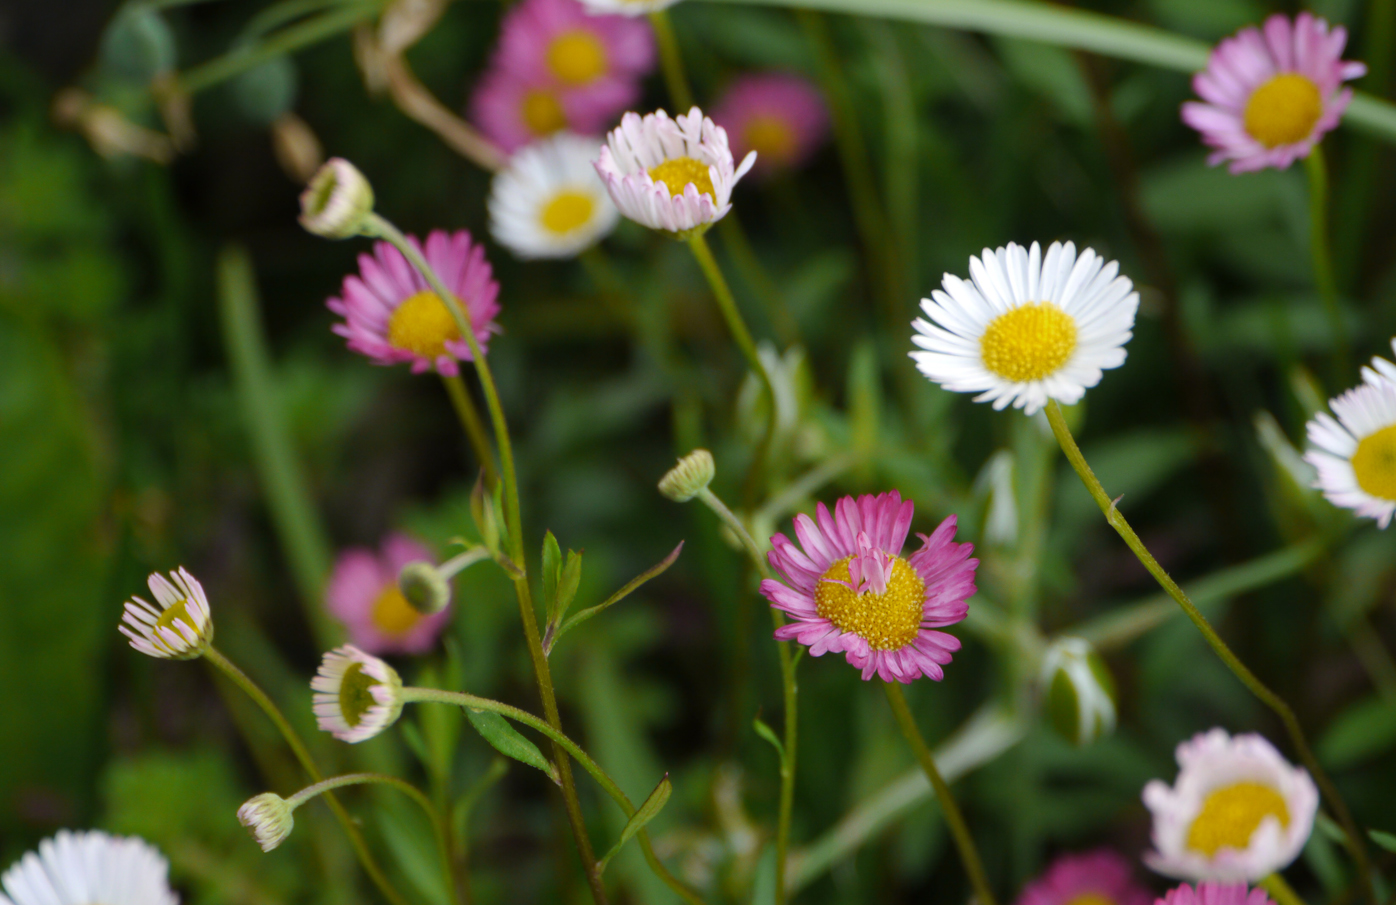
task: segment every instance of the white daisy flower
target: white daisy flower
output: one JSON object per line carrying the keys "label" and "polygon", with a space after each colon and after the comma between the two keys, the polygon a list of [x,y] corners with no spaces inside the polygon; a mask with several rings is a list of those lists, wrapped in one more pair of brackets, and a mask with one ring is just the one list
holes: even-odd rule
{"label": "white daisy flower", "polygon": [[593,165],[596,141],[570,133],[558,133],[520,149],[493,179],[488,205],[491,235],[520,259],[570,258],[598,242],[612,230],[620,217]]}
{"label": "white daisy flower", "polygon": [[725,131],[696,107],[672,120],[663,109],[642,117],[630,111],[623,116],[620,126],[611,132],[595,166],[621,214],[646,226],[675,233],[680,239],[705,230],[729,212],[732,187],[749,171],[757,156],[750,151],[736,170]]}
{"label": "white daisy flower", "polygon": [[949,391],[979,393],[975,402],[989,401],[999,410],[1011,405],[1033,415],[1051,399],[1073,405],[1101,379],[1103,369],[1119,367],[1125,360],[1124,344],[1130,340],[1139,298],[1130,279],[1119,275],[1119,266],[1087,248],[1078,256],[1073,242],[1051,244],[1044,259],[1036,241],[1029,250],[1014,244],[970,258],[971,283],[946,273],[942,288],[920,303],[929,320],[915,319],[913,342],[923,350],[909,353],[923,374]]}
{"label": "white daisy flower", "polygon": [[140,838],[112,836],[100,831],[62,831],[40,843],[37,852],[28,852],[0,877],[1,905],[176,905],[179,900],[168,884],[168,862],[154,847]]}
{"label": "white daisy flower", "polygon": [[[1382,528],[1387,528],[1396,512],[1396,375],[1390,380],[1371,370],[1365,370],[1366,382],[1329,401],[1336,418],[1325,412],[1317,414],[1307,425],[1308,438],[1313,447],[1304,458],[1318,470],[1316,485],[1334,505],[1354,510],[1357,515],[1376,519]],[[1380,359],[1375,359],[1392,370],[1396,374],[1396,368]]]}
{"label": "white daisy flower", "polygon": [[1153,815],[1153,842],[1156,850],[1143,856],[1149,867],[1167,876],[1195,880],[1252,882],[1283,869],[1297,857],[1310,835],[1319,803],[1318,790],[1306,771],[1289,764],[1268,741],[1255,733],[1232,737],[1218,727],[1179,745],[1175,755],[1181,770],[1172,788],[1157,779],[1147,784],[1142,799]]}
{"label": "white daisy flower", "polygon": [[665,9],[675,4],[679,0],[581,0],[582,4],[590,15],[620,15],[635,17]]}
{"label": "white daisy flower", "polygon": [[125,610],[119,630],[128,637],[133,648],[149,656],[168,659],[193,659],[199,657],[212,641],[214,631],[209,603],[200,583],[181,566],[167,578],[154,572],[148,577],[148,585],[157,602],[157,607],[136,596],[125,604]]}
{"label": "white daisy flower", "polygon": [[353,645],[344,645],[325,654],[316,676],[310,684],[314,692],[313,705],[319,728],[346,742],[357,743],[373,737],[395,722],[402,710],[402,683],[397,673],[384,661],[368,654]]}
{"label": "white daisy flower", "polygon": [[294,826],[293,805],[275,793],[267,792],[255,796],[244,803],[237,811],[237,819],[253,836],[264,852],[268,852],[278,847],[290,834]]}

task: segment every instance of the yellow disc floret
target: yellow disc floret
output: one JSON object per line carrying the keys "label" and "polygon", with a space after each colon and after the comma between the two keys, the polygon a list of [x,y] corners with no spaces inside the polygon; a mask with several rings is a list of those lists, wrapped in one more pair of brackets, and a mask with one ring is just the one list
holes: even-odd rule
{"label": "yellow disc floret", "polygon": [[422,614],[410,605],[395,582],[385,587],[375,600],[371,612],[371,618],[375,627],[384,634],[393,637],[402,636],[415,627],[422,618]]}
{"label": "yellow disc floret", "polygon": [[150,638],[151,643],[163,653],[173,656],[181,655],[182,650],[171,649],[163,636],[161,629],[168,629],[183,640],[184,634],[176,624],[177,622],[189,627],[197,633],[197,625],[194,619],[188,614],[186,599],[180,599],[164,609],[157,620]]}
{"label": "yellow disc floret", "polygon": [[1296,73],[1282,73],[1272,78],[1253,92],[1244,110],[1244,127],[1247,133],[1267,148],[1272,148],[1301,141],[1309,136],[1322,114],[1322,100],[1319,89],[1310,79]]}
{"label": "yellow disc floret", "polygon": [[521,113],[524,123],[535,136],[546,136],[563,129],[567,124],[566,115],[557,97],[551,92],[544,90],[531,90],[525,94],[522,102]]}
{"label": "yellow disc floret", "polygon": [[342,678],[339,693],[339,707],[346,723],[351,728],[359,725],[367,711],[378,703],[371,692],[372,687],[382,684],[365,672],[362,664],[355,662],[347,668]]}
{"label": "yellow disc floret", "polygon": [[444,343],[461,339],[461,335],[454,319],[446,306],[434,292],[424,290],[409,297],[392,313],[388,326],[387,337],[391,346],[431,359],[448,353]]}
{"label": "yellow disc floret", "polygon": [[780,117],[766,115],[753,117],[746,125],[743,134],[747,147],[757,152],[759,158],[771,163],[787,163],[793,155],[796,147],[795,135],[788,122]]}
{"label": "yellow disc floret", "polygon": [[574,190],[564,190],[554,195],[543,208],[539,217],[540,223],[545,230],[556,235],[565,235],[589,223],[594,215],[596,206],[591,194]]}
{"label": "yellow disc floret", "polygon": [[1077,327],[1073,318],[1050,302],[1025,304],[998,316],[989,324],[980,341],[981,354],[984,365],[994,374],[1014,382],[1025,382],[1043,379],[1057,371],[1069,360],[1077,345]]}
{"label": "yellow disc floret", "polygon": [[839,629],[863,637],[874,650],[899,650],[916,639],[919,630],[925,601],[925,584],[917,572],[902,557],[895,558],[885,593],[856,593],[846,585],[837,582],[850,582],[850,556],[833,563],[821,578],[815,594],[816,612]]}
{"label": "yellow disc floret", "polygon": [[547,64],[552,73],[563,83],[570,86],[577,86],[587,84],[605,73],[607,68],[606,48],[592,31],[578,28],[561,33],[549,44],[546,55]]}
{"label": "yellow disc floret", "polygon": [[1290,818],[1286,803],[1281,794],[1270,785],[1254,782],[1240,782],[1219,788],[1208,794],[1200,811],[1188,831],[1187,847],[1211,858],[1223,847],[1243,852],[1248,847],[1252,836],[1266,817],[1275,817],[1283,828],[1288,826]]}
{"label": "yellow disc floret", "polygon": [[1369,435],[1361,440],[1351,460],[1358,484],[1365,493],[1384,500],[1396,501],[1396,425],[1391,425]]}
{"label": "yellow disc floret", "polygon": [[683,195],[686,187],[690,183],[694,185],[698,192],[707,194],[715,200],[716,196],[709,172],[708,166],[691,157],[681,156],[666,161],[649,170],[650,177],[656,182],[664,181],[672,197]]}

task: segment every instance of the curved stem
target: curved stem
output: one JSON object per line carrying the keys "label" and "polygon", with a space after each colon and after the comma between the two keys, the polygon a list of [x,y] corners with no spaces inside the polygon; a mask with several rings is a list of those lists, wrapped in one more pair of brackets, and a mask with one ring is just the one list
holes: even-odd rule
{"label": "curved stem", "polygon": [[1319,292],[1328,321],[1333,345],[1331,389],[1335,391],[1346,384],[1350,369],[1345,322],[1334,271],[1328,233],[1328,211],[1329,183],[1326,163],[1321,144],[1316,144],[1304,161],[1309,183],[1310,240],[1316,287]]}
{"label": "curved stem", "polygon": [[441,375],[442,380],[469,441],[484,472],[486,483],[492,485],[498,481],[498,472],[495,466],[493,452],[482,421],[459,372],[454,375]]}
{"label": "curved stem", "polygon": [[685,74],[679,47],[667,10],[661,9],[648,14],[654,32],[659,51],[661,65],[668,92],[676,108],[675,115],[686,114],[694,104],[693,94]]}
{"label": "curved stem", "polygon": [[1278,872],[1261,879],[1259,885],[1266,890],[1278,905],[1307,905],[1304,901]]}
{"label": "curved stem", "polygon": [[[204,657],[221,671],[259,706],[277,728],[308,775],[317,783],[322,782],[323,777],[302,740],[274,703],[251,679],[211,644],[205,649]],[[407,905],[406,900],[394,889],[373,857],[360,831],[343,806],[333,794],[327,792],[326,801],[345,831],[365,871],[384,896],[394,905]]]}
{"label": "curved stem", "polygon": [[287,803],[293,810],[315,796],[343,786],[366,784],[380,784],[395,788],[412,798],[423,810],[431,823],[443,864],[449,899],[453,903],[460,903],[460,890],[457,882],[447,834],[447,824],[444,815],[440,814],[423,792],[404,780],[388,775],[372,773],[353,773],[328,778],[303,789],[286,799]]}
{"label": "curved stem", "polygon": [[1312,775],[1345,831],[1346,844],[1371,901],[1377,903],[1368,856],[1359,831],[1346,804],[1315,757],[1292,708],[1257,678],[1240,660],[1223,640],[1193,602],[1150,553],[1108,495],[1084,458],[1066,423],[1058,403],[1052,399],[1046,407],[1046,414],[1055,436],[1074,469],[1110,524],[1163,589],[1182,609],[1217,655],[1236,677],[1264,704],[1280,718],[1300,759]]}
{"label": "curved stem", "polygon": [[996,905],[975,846],[961,813],[927,746],[918,729],[908,707],[899,683],[885,681],[884,689],[897,721],[933,788],[955,841],[959,854],[976,894],[979,905]]}
{"label": "curved stem", "polygon": [[[636,809],[624,792],[583,749],[551,724],[517,707],[466,693],[431,688],[403,687],[402,700],[406,703],[435,702],[468,708],[475,711],[492,712],[525,725],[544,735],[578,762],[620,807],[627,817],[633,816]],[[641,829],[637,836],[649,866],[662,881],[692,905],[704,905],[703,900],[667,870],[654,852],[646,829]]]}
{"label": "curved stem", "polygon": [[[462,337],[466,340],[489,410],[502,466],[507,530],[511,558],[519,571],[513,581],[531,661],[548,723],[560,734],[561,724],[549,664],[543,648],[526,572],[517,475],[507,424],[492,375],[471,323],[454,294],[447,287],[419,250],[391,223],[375,213],[369,215],[363,234],[384,238],[396,247],[422,275],[450,312]],[[566,812],[593,898],[598,905],[605,905],[607,898],[595,855],[585,825],[569,760],[554,741],[554,758],[558,771]]]}

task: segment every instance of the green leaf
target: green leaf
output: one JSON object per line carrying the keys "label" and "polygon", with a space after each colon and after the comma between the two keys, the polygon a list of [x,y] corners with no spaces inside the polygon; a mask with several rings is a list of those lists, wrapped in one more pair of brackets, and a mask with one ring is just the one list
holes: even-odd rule
{"label": "green leaf", "polygon": [[1368,830],[1368,834],[1375,844],[1389,852],[1396,853],[1396,834],[1377,830]]}
{"label": "green leaf", "polygon": [[559,545],[553,533],[549,530],[545,535],[542,553],[542,595],[549,623],[556,619],[557,607],[557,594],[562,564],[562,558]]}
{"label": "green leaf", "polygon": [[493,552],[498,552],[500,545],[498,526],[495,520],[491,499],[485,489],[482,473],[472,490],[470,501],[471,515],[477,530],[486,547]]}
{"label": "green leaf", "polygon": [[550,653],[552,647],[565,632],[586,621],[618,602],[648,581],[667,570],[677,559],[684,545],[682,540],[663,561],[635,578],[601,604],[581,611],[562,623],[555,634],[545,640],[545,653]]}
{"label": "green leaf", "polygon": [[495,713],[476,711],[466,708],[466,715],[472,725],[487,742],[501,754],[544,772],[555,782],[559,782],[554,766],[545,758],[537,747],[511,726],[505,718]]}
{"label": "green leaf", "polygon": [[658,785],[645,801],[630,818],[622,831],[619,839],[598,864],[598,872],[603,872],[610,861],[621,849],[625,844],[658,815],[668,801],[672,793],[672,787],[667,772]]}
{"label": "green leaf", "polygon": [[753,726],[757,734],[774,747],[783,767],[786,762],[786,752],[783,744],[772,728],[758,717],[753,719]]}
{"label": "green leaf", "polygon": [[575,597],[581,578],[582,554],[570,549],[558,583],[558,599],[557,614],[559,619],[565,616]]}

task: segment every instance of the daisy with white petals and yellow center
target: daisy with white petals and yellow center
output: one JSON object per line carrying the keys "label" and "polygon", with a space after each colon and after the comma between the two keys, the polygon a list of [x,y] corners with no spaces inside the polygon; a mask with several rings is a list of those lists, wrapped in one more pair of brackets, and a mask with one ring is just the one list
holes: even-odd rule
{"label": "daisy with white petals and yellow center", "polygon": [[1358,515],[1375,519],[1382,528],[1387,527],[1396,513],[1396,381],[1386,375],[1396,373],[1396,366],[1376,358],[1371,369],[1364,369],[1365,383],[1329,401],[1335,418],[1327,413],[1319,413],[1308,424],[1308,437],[1313,447],[1304,457],[1319,472],[1316,485],[1333,504],[1356,511]]}
{"label": "daisy with white petals and yellow center", "polygon": [[1102,370],[1123,365],[1139,301],[1131,280],[1120,275],[1117,262],[1107,262],[1090,248],[1077,255],[1074,243],[1052,243],[1044,258],[1037,242],[1029,250],[1014,244],[970,258],[971,282],[946,273],[942,287],[921,303],[928,320],[915,319],[913,341],[922,350],[909,353],[923,374],[949,391],[979,393],[975,402],[990,401],[997,410],[1012,405],[1032,415],[1052,399],[1072,405],[1101,380]]}
{"label": "daisy with white petals and yellow center", "polygon": [[62,831],[40,843],[37,850],[26,854],[0,877],[0,905],[178,905],[178,899],[168,883],[168,863],[158,850],[140,838],[112,836],[100,831]]}
{"label": "daisy with white petals and yellow center", "polygon": [[312,681],[313,707],[319,728],[346,742],[357,743],[373,737],[395,722],[402,710],[402,683],[397,673],[384,661],[368,654],[353,645],[344,645],[325,654],[317,675]]}
{"label": "daisy with white petals and yellow center", "polygon": [[193,659],[201,656],[214,637],[209,603],[201,585],[188,571],[181,567],[167,577],[154,572],[148,577],[148,585],[159,607],[137,597],[126,603],[119,631],[127,636],[133,648],[149,656],[167,659]]}
{"label": "daisy with white petals and yellow center", "polygon": [[668,8],[678,2],[678,0],[581,0],[582,5],[593,15],[610,14],[615,14],[633,17],[647,14]]}
{"label": "daisy with white petals and yellow center", "polygon": [[627,112],[618,128],[611,132],[595,166],[620,214],[651,228],[668,231],[683,239],[702,232],[729,212],[732,188],[752,167],[757,155],[751,151],[736,168],[725,131],[694,106],[688,113],[672,119],[662,110],[643,116]]}
{"label": "daisy with white petals and yellow center", "polygon": [[560,133],[519,150],[510,159],[508,166],[494,177],[488,204],[492,236],[517,256],[524,259],[573,257],[600,240],[613,229],[620,216],[592,164],[596,150],[595,140],[568,133]]}
{"label": "daisy with white petals and yellow center", "polygon": [[1154,851],[1145,855],[1145,862],[1153,869],[1168,876],[1186,879],[1253,882],[1284,868],[1295,859],[1309,837],[1318,807],[1318,792],[1307,772],[1288,764],[1269,742],[1254,733],[1232,737],[1217,727],[1178,746],[1176,756],[1181,770],[1173,787],[1154,779],[1143,789],[1143,801],[1152,813]]}

